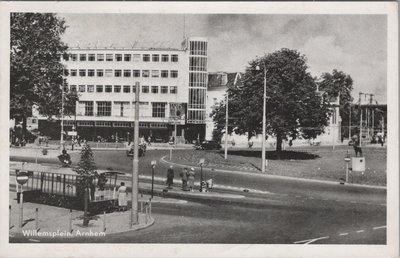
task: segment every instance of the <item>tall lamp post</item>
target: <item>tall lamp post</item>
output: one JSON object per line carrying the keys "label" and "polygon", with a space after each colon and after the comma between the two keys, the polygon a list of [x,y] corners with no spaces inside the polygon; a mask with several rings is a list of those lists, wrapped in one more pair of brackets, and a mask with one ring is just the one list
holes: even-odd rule
{"label": "tall lamp post", "polygon": [[227,159],[228,155],[228,138],[227,140],[228,134],[228,120],[229,122],[228,113],[228,90],[226,93],[226,117],[225,121],[226,119],[225,128],[225,143],[224,158]]}
{"label": "tall lamp post", "polygon": [[[262,172],[265,173],[265,168],[266,164],[265,155],[266,148],[265,144],[266,132],[266,78],[267,70],[264,62],[263,61],[264,69],[264,81],[263,100],[263,113],[262,132]],[[256,69],[258,72],[261,68],[257,64]]]}
{"label": "tall lamp post", "polygon": [[60,146],[63,150],[64,148],[64,82],[62,85],[62,101],[61,106],[62,104],[61,109],[61,129]]}
{"label": "tall lamp post", "polygon": [[139,159],[138,155],[139,147],[139,98],[140,86],[139,82],[136,82],[135,85],[136,90],[135,95],[135,114],[133,142],[134,143],[133,158],[132,176],[131,195],[131,201],[132,205],[130,217],[130,229],[133,225],[138,223],[138,185],[139,163]]}
{"label": "tall lamp post", "polygon": [[205,159],[203,158],[201,159],[200,159],[199,163],[201,168],[200,179],[200,192],[203,192],[203,166],[205,162]]}

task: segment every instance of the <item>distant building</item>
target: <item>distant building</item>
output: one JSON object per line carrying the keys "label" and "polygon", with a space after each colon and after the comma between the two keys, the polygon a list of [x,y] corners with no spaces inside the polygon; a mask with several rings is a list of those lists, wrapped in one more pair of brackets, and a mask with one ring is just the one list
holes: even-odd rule
{"label": "distant building", "polygon": [[[140,91],[140,135],[159,141],[167,141],[173,134],[175,122],[177,125],[177,137],[182,141],[191,141],[198,138],[204,139],[206,123],[207,70],[208,48],[207,39],[203,38],[192,37],[184,40],[181,47],[176,49],[162,48],[69,48],[69,57],[62,61],[66,65],[65,74],[70,91],[77,91],[79,95],[75,116],[64,117],[64,131],[70,131],[76,128],[78,135],[89,140],[95,140],[99,137],[108,138],[117,136],[126,140],[133,132],[134,121],[135,97],[136,92]],[[60,138],[60,121],[54,122],[47,121],[44,117],[40,117],[39,130],[45,134]],[[137,81],[140,86],[140,90],[134,85]]]}

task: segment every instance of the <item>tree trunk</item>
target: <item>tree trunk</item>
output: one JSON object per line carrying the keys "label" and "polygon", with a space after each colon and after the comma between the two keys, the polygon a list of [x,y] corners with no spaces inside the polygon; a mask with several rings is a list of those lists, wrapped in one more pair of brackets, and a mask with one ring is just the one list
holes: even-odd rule
{"label": "tree trunk", "polygon": [[22,130],[21,134],[22,132],[22,136],[25,140],[26,137],[26,133],[27,129],[26,130],[27,126],[27,119],[25,115],[22,117],[22,124],[23,122],[22,126]]}
{"label": "tree trunk", "polygon": [[84,196],[84,211],[83,226],[88,226],[89,222],[88,213],[87,215],[88,211],[87,213],[88,207],[88,191],[87,187],[85,187]]}
{"label": "tree trunk", "polygon": [[277,137],[276,146],[276,150],[277,152],[281,152],[282,150],[282,135],[279,131],[276,136]]}

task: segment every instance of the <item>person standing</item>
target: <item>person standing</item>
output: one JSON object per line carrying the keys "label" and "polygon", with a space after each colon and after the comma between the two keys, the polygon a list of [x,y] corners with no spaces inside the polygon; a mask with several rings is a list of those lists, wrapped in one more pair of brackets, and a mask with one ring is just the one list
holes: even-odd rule
{"label": "person standing", "polygon": [[188,173],[189,188],[191,192],[193,192],[194,184],[195,175],[195,171],[193,167],[192,167]]}
{"label": "person standing", "polygon": [[120,187],[118,189],[118,206],[120,211],[123,210],[121,211],[127,210],[127,200],[126,196],[128,195],[127,189],[124,182],[121,182]]}
{"label": "person standing", "polygon": [[188,170],[186,167],[181,171],[180,175],[182,182],[182,189],[183,191],[187,191],[188,190],[187,188],[188,174]]}
{"label": "person standing", "polygon": [[174,176],[174,172],[172,164],[167,171],[167,184],[169,189],[172,189],[173,182]]}

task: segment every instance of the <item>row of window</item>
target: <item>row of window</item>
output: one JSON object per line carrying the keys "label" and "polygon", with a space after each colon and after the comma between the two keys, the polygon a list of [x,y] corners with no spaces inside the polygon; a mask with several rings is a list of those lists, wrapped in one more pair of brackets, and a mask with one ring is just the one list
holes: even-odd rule
{"label": "row of window", "polygon": [[116,61],[120,62],[122,61],[129,62],[133,61],[134,62],[140,62],[138,61],[148,62],[152,61],[153,62],[178,62],[178,55],[176,54],[168,55],[170,54],[113,54],[68,54],[63,60],[70,61],[80,61],[84,62],[89,61],[109,61],[107,62]]}
{"label": "row of window", "polygon": [[155,78],[178,78],[178,71],[176,70],[137,70],[105,69],[78,69],[64,69],[64,75],[67,76],[75,77],[79,75],[81,77],[87,77],[85,76],[92,77],[96,76],[99,77],[133,77],[137,78],[142,77],[146,78],[150,77]]}
{"label": "row of window", "polygon": [[[111,116],[112,112],[112,101],[97,101],[97,111],[96,116]],[[166,103],[164,102],[152,102],[152,117],[165,117]],[[84,111],[84,116],[94,116],[94,101],[79,101],[79,108]],[[129,105],[129,102],[114,102],[115,110],[119,112],[119,116],[128,116],[131,112]],[[140,102],[139,105],[148,105],[150,102]]]}
{"label": "row of window", "polygon": [[[133,86],[129,85],[77,85],[70,85],[70,91],[75,91],[93,93],[91,92],[102,93],[104,92],[109,93],[122,93],[120,92],[127,93],[135,93],[136,91],[136,87],[134,84]],[[148,86],[145,85],[141,86],[141,92],[144,93],[148,93],[150,92],[154,94],[160,93],[165,94],[177,94],[177,86]]]}

